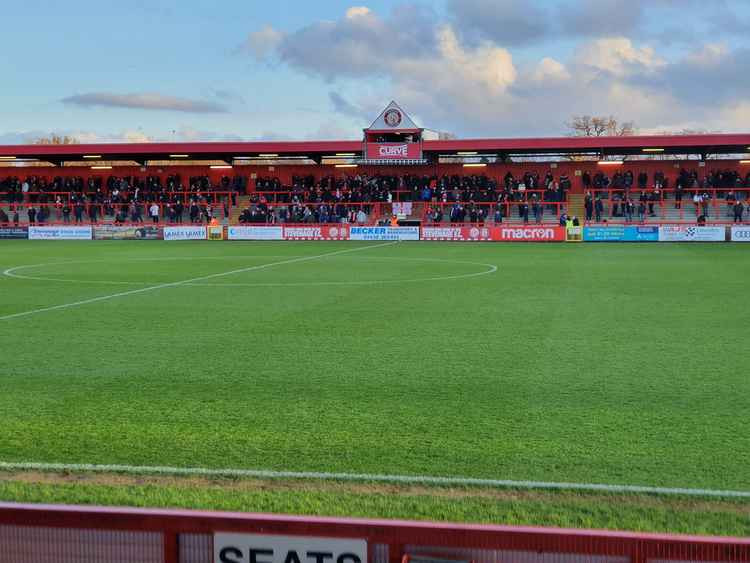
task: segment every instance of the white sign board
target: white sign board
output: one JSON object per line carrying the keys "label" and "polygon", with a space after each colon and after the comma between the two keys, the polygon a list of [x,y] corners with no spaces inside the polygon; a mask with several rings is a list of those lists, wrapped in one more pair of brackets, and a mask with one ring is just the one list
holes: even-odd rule
{"label": "white sign board", "polygon": [[295,536],[226,533],[216,532],[214,536],[214,563],[367,563],[367,540]]}
{"label": "white sign board", "polygon": [[228,240],[283,240],[283,230],[282,226],[230,226],[228,229]]}
{"label": "white sign board", "polygon": [[93,231],[91,226],[61,226],[57,227],[51,226],[30,226],[28,232],[30,240],[92,240],[92,235]]}
{"label": "white sign board", "polygon": [[164,227],[163,234],[164,241],[193,240],[206,240],[206,226],[178,226],[176,227]]}
{"label": "white sign board", "polygon": [[731,241],[736,242],[746,242],[750,243],[750,226],[733,226],[731,230]]}
{"label": "white sign board", "polygon": [[670,226],[659,226],[659,242],[719,242],[725,240],[725,232],[726,230],[724,226],[685,226],[674,225]]}
{"label": "white sign board", "polygon": [[392,241],[419,240],[419,227],[351,227],[349,236],[350,240]]}

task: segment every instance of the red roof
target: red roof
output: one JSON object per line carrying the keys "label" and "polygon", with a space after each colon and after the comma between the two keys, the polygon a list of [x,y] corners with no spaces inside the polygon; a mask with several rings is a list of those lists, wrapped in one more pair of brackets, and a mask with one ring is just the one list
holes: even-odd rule
{"label": "red roof", "polygon": [[[64,145],[10,145],[0,146],[0,156],[11,156],[54,161],[81,160],[84,155],[101,155],[104,160],[167,160],[171,154],[187,154],[191,160],[217,160],[264,154],[277,154],[281,156],[308,156],[313,157],[332,156],[338,153],[362,153],[362,142],[357,140],[344,141],[289,141],[253,142],[140,143]],[[730,154],[750,152],[750,134],[709,134],[703,135],[594,137],[464,139],[427,141],[423,144],[425,154],[448,154],[460,151],[476,151],[480,153],[538,154],[543,153],[556,154],[573,153],[581,151],[597,151],[606,154],[643,154],[642,148],[663,148],[665,153],[679,154],[690,153]]]}

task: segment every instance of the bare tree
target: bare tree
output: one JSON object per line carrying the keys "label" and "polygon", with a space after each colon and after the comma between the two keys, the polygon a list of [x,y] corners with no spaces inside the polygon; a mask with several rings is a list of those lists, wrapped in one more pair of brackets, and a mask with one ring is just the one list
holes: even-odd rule
{"label": "bare tree", "polygon": [[613,116],[599,116],[581,115],[579,116],[573,116],[570,122],[565,124],[569,131],[568,135],[575,136],[585,136],[590,137],[597,136],[630,136],[635,134],[635,127],[634,122],[620,122]]}
{"label": "bare tree", "polygon": [[59,145],[80,144],[80,142],[77,138],[67,135],[61,136],[53,133],[48,137],[43,137],[33,140],[33,144],[50,145]]}

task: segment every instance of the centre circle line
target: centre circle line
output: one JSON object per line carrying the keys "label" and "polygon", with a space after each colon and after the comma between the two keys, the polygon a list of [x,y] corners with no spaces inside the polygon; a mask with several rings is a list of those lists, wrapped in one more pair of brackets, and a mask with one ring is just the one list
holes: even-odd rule
{"label": "centre circle line", "polygon": [[[292,287],[325,286],[368,285],[412,283],[466,279],[492,274],[498,271],[497,265],[483,263],[457,260],[425,258],[387,257],[362,257],[348,255],[341,258],[348,258],[358,262],[377,261],[403,261],[432,262],[480,266],[487,269],[482,271],[463,274],[406,279],[382,280],[366,280],[276,283],[203,283],[199,281],[183,283],[180,285],[198,287]],[[82,284],[115,285],[150,285],[153,281],[84,280],[65,278],[55,278],[18,274],[19,270],[59,265],[91,264],[108,263],[120,264],[129,262],[175,260],[189,259],[193,260],[210,259],[219,257],[181,257],[177,258],[137,258],[119,261],[107,260],[77,261],[59,262],[16,266],[3,271],[3,275],[14,278],[27,280]],[[246,259],[251,258],[269,258],[273,256],[231,256],[226,258]]]}

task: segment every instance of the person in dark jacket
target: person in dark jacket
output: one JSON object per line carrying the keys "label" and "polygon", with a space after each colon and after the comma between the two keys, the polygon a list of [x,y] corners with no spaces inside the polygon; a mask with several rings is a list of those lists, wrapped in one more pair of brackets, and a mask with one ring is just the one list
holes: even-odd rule
{"label": "person in dark jacket", "polygon": [[594,201],[591,193],[588,190],[585,195],[584,205],[585,211],[585,219],[588,223],[592,220],[594,209]]}
{"label": "person in dark jacket", "polygon": [[601,222],[601,218],[604,211],[604,207],[603,202],[600,195],[597,195],[596,199],[594,203],[595,217],[596,222]]}
{"label": "person in dark jacket", "polygon": [[741,223],[743,219],[744,207],[742,201],[737,200],[733,207],[734,213],[734,223]]}
{"label": "person in dark jacket", "polygon": [[37,222],[36,221],[37,210],[32,206],[27,209],[27,213],[28,219],[29,224],[33,225]]}

